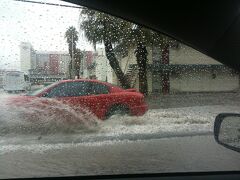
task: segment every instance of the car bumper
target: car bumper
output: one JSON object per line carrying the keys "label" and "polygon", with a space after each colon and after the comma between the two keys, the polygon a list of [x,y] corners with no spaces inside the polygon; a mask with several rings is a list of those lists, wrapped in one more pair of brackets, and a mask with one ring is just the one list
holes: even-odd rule
{"label": "car bumper", "polygon": [[140,116],[144,115],[148,110],[148,105],[146,104],[142,104],[144,105],[136,106],[132,107],[131,110],[131,115]]}

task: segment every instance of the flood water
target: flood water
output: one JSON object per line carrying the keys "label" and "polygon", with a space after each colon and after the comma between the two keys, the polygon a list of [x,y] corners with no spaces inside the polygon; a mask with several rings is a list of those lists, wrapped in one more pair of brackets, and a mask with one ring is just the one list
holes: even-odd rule
{"label": "flood water", "polygon": [[178,108],[168,108],[150,109],[143,117],[125,116],[114,116],[105,121],[101,121],[85,109],[73,108],[52,99],[38,99],[25,104],[9,104],[9,99],[18,95],[12,94],[6,94],[2,92],[1,96],[0,113],[0,178],[25,177],[61,176],[80,175],[113,174],[170,172],[240,170],[240,158],[239,154],[218,145],[214,140],[212,135],[213,129],[213,123],[216,115],[222,112],[240,112],[238,104],[212,105],[206,105]]}

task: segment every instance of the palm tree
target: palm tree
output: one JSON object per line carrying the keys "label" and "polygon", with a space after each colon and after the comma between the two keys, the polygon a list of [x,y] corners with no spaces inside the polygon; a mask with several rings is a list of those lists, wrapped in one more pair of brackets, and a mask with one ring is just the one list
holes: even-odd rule
{"label": "palm tree", "polygon": [[[78,33],[75,27],[71,26],[70,26],[65,33],[65,37],[68,44],[68,48],[71,59],[69,65],[69,74],[70,78],[72,78],[76,76],[80,77],[79,76],[79,71],[76,71],[76,67],[75,63],[76,65],[77,51],[76,44],[78,40]],[[78,62],[80,61],[78,60],[77,60]],[[79,64],[80,66],[80,63]]]}
{"label": "palm tree", "polygon": [[130,84],[128,80],[125,76],[114,53],[114,50],[113,45],[120,43],[120,40],[124,32],[120,30],[123,28],[127,25],[126,22],[119,19],[111,16],[107,14],[99,12],[85,8],[86,9],[83,9],[81,13],[84,18],[83,22],[81,24],[81,28],[84,30],[86,38],[94,45],[96,45],[96,43],[103,43],[105,47],[105,50],[107,58],[111,67],[115,73],[119,81],[124,88],[130,88]]}
{"label": "palm tree", "polygon": [[83,58],[83,52],[79,49],[77,47],[76,51],[75,56],[74,60],[75,58],[75,69],[74,67],[75,71],[75,75],[77,78],[78,80],[80,77],[80,73],[81,61]]}
{"label": "palm tree", "polygon": [[128,37],[126,37],[124,43],[129,46],[133,46],[134,45],[136,47],[135,52],[136,59],[138,66],[139,72],[138,76],[139,76],[139,91],[146,95],[148,94],[147,71],[147,64],[148,60],[147,57],[148,53],[147,48],[149,46],[161,46],[162,49],[167,43],[168,45],[169,41],[167,37],[159,33],[157,33],[149,29],[143,27],[139,25],[133,24],[131,30],[128,34]]}
{"label": "palm tree", "polygon": [[130,84],[124,75],[119,65],[119,63],[114,53],[113,45],[120,47],[124,47],[129,48],[136,47],[135,54],[138,66],[139,72],[139,91],[147,95],[148,91],[147,78],[147,57],[148,53],[146,47],[148,46],[157,45],[163,48],[169,43],[169,38],[144,27],[109,15],[101,12],[99,12],[85,8],[81,13],[83,15],[84,19],[81,25],[82,29],[83,29],[88,40],[94,44],[99,43],[104,43],[105,47],[106,55],[109,61],[112,68],[116,74],[121,84],[126,87],[130,87]]}

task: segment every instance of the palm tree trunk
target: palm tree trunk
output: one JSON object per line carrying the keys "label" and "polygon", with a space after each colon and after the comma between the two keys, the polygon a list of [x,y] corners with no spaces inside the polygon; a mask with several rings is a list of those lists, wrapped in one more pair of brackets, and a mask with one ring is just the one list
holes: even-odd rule
{"label": "palm tree trunk", "polygon": [[111,67],[115,73],[118,79],[121,84],[122,87],[128,89],[126,88],[130,88],[130,84],[122,71],[118,61],[113,51],[112,43],[108,40],[105,38],[104,37],[104,42],[106,55],[108,60],[109,60],[109,63]]}
{"label": "palm tree trunk", "polygon": [[148,90],[147,73],[147,52],[146,47],[141,44],[138,44],[136,51],[136,58],[139,69],[139,74],[138,72],[139,78],[139,91],[145,95],[146,97],[148,94]]}
{"label": "palm tree trunk", "polygon": [[[162,75],[162,82],[163,86],[162,87],[162,91],[164,95],[169,94],[170,90],[169,72],[164,72]],[[169,45],[167,45],[163,48],[162,55],[162,63],[165,64],[169,64]]]}
{"label": "palm tree trunk", "polygon": [[69,66],[68,70],[69,72],[68,71],[69,77],[70,80],[72,77],[72,60],[70,60],[69,63],[68,68]]}
{"label": "palm tree trunk", "polygon": [[75,73],[76,72],[75,78],[76,76],[78,80],[79,78],[80,80],[80,69],[76,69]]}
{"label": "palm tree trunk", "polygon": [[[78,60],[75,65],[75,78],[76,76],[78,80],[80,77],[80,59],[78,59]],[[80,57],[76,57],[78,58]]]}

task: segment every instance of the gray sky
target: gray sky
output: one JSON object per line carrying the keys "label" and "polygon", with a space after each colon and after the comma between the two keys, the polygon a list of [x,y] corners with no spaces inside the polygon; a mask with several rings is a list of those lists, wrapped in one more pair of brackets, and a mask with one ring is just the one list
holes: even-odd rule
{"label": "gray sky", "polygon": [[[0,3],[0,69],[19,69],[20,65],[19,54],[19,45],[21,41],[30,42],[33,46],[35,50],[44,51],[68,51],[66,40],[64,38],[64,34],[66,30],[69,26],[75,26],[78,30],[78,26],[79,16],[80,10],[75,8],[53,6],[19,2],[11,0],[1,0]],[[78,46],[80,49],[91,50],[92,46],[87,42],[81,32],[80,34]],[[68,3],[57,0],[41,0],[43,2],[48,2],[61,4],[74,5],[69,3]],[[40,1],[40,0],[33,0],[36,1]]]}

